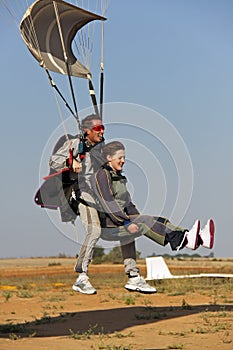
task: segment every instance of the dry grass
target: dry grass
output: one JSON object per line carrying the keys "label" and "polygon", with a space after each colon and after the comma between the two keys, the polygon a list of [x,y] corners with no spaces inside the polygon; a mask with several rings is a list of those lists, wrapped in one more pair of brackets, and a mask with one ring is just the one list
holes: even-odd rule
{"label": "dry grass", "polygon": [[[158,293],[154,295],[148,295],[127,292],[123,287],[126,280],[122,265],[97,265],[91,267],[90,272],[91,281],[98,291],[98,295],[90,296],[78,294],[70,290],[76,276],[72,271],[74,259],[52,259],[23,259],[21,268],[20,259],[9,261],[2,261],[0,272],[0,339],[0,348],[26,350],[31,348],[38,350],[47,348],[51,350],[64,349],[68,350],[76,347],[80,349],[105,350],[184,349],[193,350],[200,349],[202,345],[207,349],[231,349],[233,340],[232,328],[233,320],[233,279],[212,278],[163,280],[149,283],[157,285]],[[210,267],[212,272],[231,272],[232,260],[221,261],[211,260],[181,260],[166,260],[172,273],[178,274],[178,269],[189,273],[204,272]],[[145,275],[145,264],[141,263],[141,269]]]}

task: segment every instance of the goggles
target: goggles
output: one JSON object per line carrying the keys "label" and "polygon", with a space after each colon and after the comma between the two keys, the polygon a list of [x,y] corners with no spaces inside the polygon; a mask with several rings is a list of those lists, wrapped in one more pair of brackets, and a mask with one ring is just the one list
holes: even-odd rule
{"label": "goggles", "polygon": [[91,130],[95,131],[96,132],[103,132],[105,128],[104,125],[95,125],[97,126],[93,126]]}

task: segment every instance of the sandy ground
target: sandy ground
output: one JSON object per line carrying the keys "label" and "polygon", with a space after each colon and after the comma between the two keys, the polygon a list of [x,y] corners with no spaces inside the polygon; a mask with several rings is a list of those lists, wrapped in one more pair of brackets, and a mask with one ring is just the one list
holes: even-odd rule
{"label": "sandy ground", "polygon": [[[72,291],[71,286],[76,276],[72,271],[73,265],[73,259],[19,259],[15,260],[1,260],[0,271],[1,282],[0,289],[0,350],[12,349],[23,350],[61,350],[68,350],[76,348],[80,350],[147,350],[186,349],[190,350],[211,349],[233,349],[233,280],[226,280],[206,279],[201,281],[186,279],[182,281],[167,281],[155,282],[159,293],[151,295],[136,293],[130,293],[124,289],[125,279],[121,265],[93,265],[90,270],[91,281],[98,291],[96,295],[87,296]],[[221,265],[224,272],[232,272],[232,261],[223,264],[198,262],[193,262],[191,267],[182,261],[170,262],[172,272],[192,270],[204,272],[219,272]],[[146,271],[142,264],[141,269],[145,276]],[[205,264],[207,269],[202,270]]]}

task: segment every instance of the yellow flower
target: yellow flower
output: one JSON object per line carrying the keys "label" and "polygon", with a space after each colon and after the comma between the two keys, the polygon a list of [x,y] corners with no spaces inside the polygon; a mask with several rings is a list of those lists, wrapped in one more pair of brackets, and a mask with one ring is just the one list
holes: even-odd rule
{"label": "yellow flower", "polygon": [[17,286],[13,286],[4,285],[0,286],[0,289],[3,290],[16,290],[17,288]]}

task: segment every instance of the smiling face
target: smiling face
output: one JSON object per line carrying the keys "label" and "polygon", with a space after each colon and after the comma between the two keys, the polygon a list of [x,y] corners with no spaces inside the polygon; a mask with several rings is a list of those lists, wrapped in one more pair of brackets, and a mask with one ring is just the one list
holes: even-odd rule
{"label": "smiling face", "polygon": [[92,122],[92,128],[90,129],[84,129],[86,133],[87,136],[86,137],[89,142],[94,145],[100,142],[102,142],[103,138],[104,130],[104,126],[102,125],[102,121],[99,119],[93,119]]}
{"label": "smiling face", "polygon": [[125,151],[123,150],[119,150],[115,152],[114,155],[110,156],[109,154],[107,157],[108,164],[115,172],[119,171],[122,171],[125,161]]}

